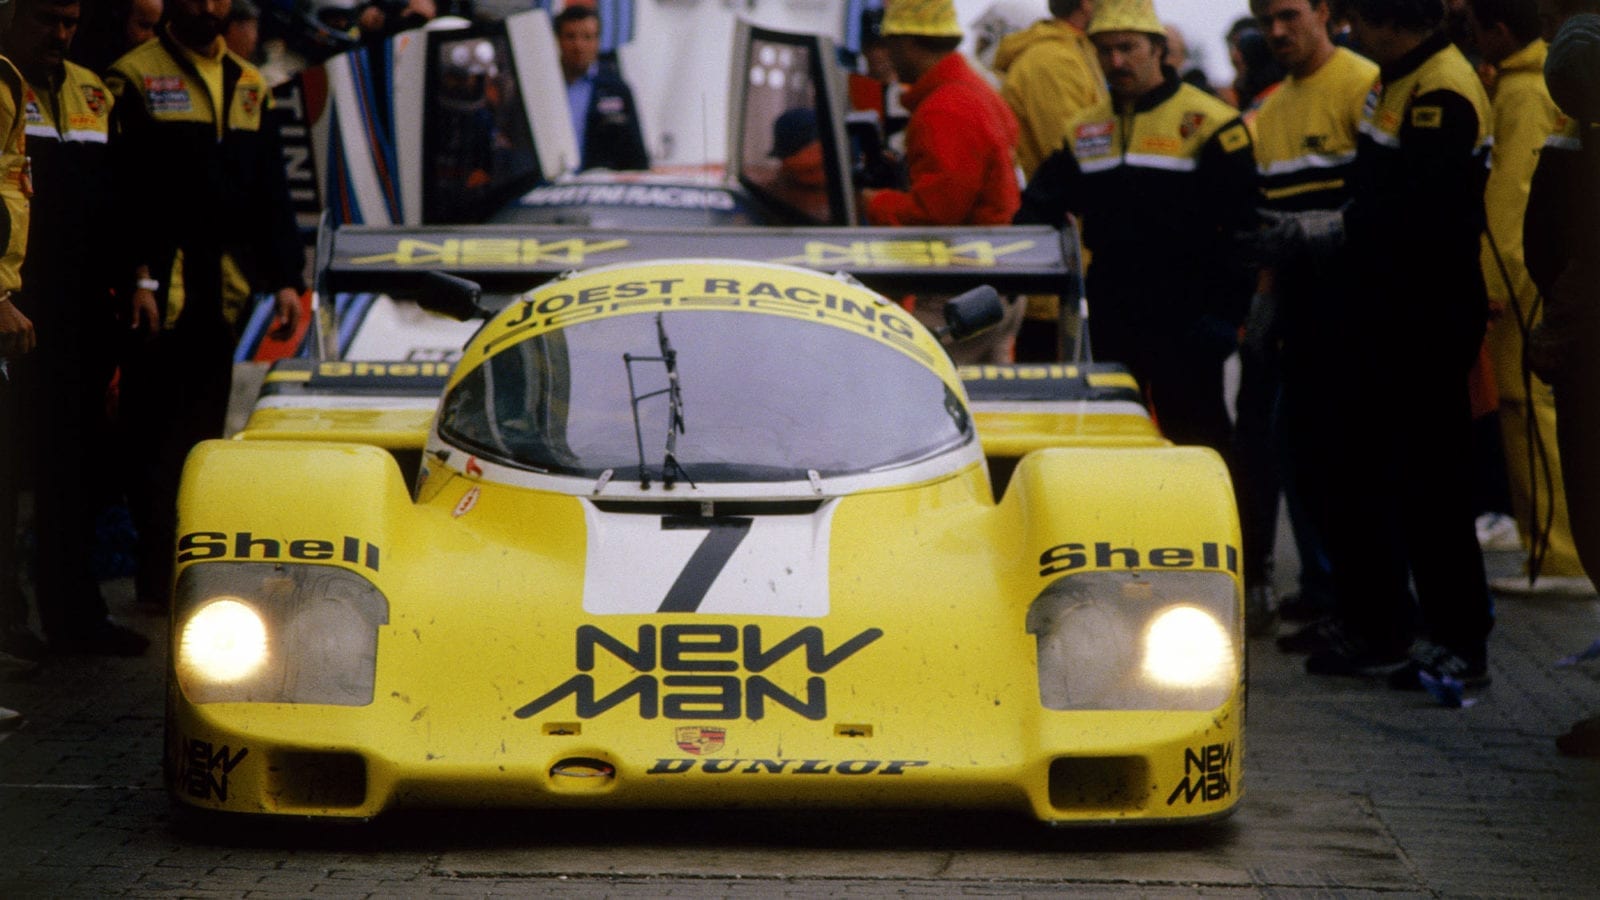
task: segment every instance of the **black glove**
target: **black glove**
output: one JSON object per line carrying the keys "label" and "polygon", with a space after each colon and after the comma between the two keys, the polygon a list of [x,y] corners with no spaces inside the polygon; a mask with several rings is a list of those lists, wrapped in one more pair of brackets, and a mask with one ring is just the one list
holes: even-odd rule
{"label": "black glove", "polygon": [[1245,236],[1244,241],[1257,265],[1278,268],[1289,266],[1319,265],[1329,262],[1344,245],[1343,213],[1338,210],[1313,210],[1290,212],[1258,210],[1264,225],[1259,231]]}

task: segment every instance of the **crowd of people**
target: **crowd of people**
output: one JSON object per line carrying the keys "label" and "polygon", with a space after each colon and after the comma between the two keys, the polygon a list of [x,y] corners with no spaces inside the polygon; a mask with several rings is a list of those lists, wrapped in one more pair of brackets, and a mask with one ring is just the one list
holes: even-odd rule
{"label": "crowd of people", "polygon": [[[30,675],[52,654],[140,655],[149,647],[147,636],[111,618],[89,559],[106,490],[126,491],[138,534],[136,589],[140,605],[161,612],[170,602],[177,488],[183,460],[194,443],[223,434],[242,297],[273,295],[280,332],[295,327],[303,288],[304,250],[289,204],[277,134],[268,124],[269,87],[257,68],[228,47],[229,0],[169,0],[153,36],[136,29],[143,5],[128,5],[124,45],[99,72],[73,60],[72,47],[84,8],[77,0],[10,0],[4,11],[0,132],[7,135],[0,190],[6,197],[6,253],[0,269],[0,433],[5,443],[0,487],[0,676]],[[40,635],[33,630],[19,572],[18,516],[25,485],[32,490],[31,570]]]}
{"label": "crowd of people", "polygon": [[[1095,355],[1130,367],[1166,437],[1216,450],[1232,470],[1242,523],[1247,629],[1259,637],[1295,622],[1276,642],[1318,676],[1384,676],[1393,687],[1456,695],[1488,684],[1494,591],[1572,585],[1600,568],[1600,420],[1595,279],[1600,69],[1593,68],[1600,0],[1257,0],[1227,35],[1238,78],[1220,90],[1181,65],[1181,38],[1157,18],[1150,0],[1049,0],[1049,19],[987,35],[990,72],[957,50],[965,37],[952,0],[888,0],[862,45],[905,117],[897,185],[860,191],[863,220],[876,225],[1078,224],[1086,248]],[[239,297],[273,294],[282,329],[295,326],[305,258],[288,208],[275,136],[262,114],[270,100],[251,0],[169,0],[155,27],[147,0],[110,5],[120,20],[96,24],[76,53],[79,0],[10,0],[0,80],[1,187],[9,213],[0,276],[0,431],[8,450],[0,484],[0,667],[24,675],[52,652],[141,654],[148,640],[111,619],[80,548],[92,544],[103,448],[114,445],[139,533],[137,599],[156,610],[169,603],[174,497],[187,449],[222,430]],[[648,167],[631,91],[599,55],[594,9],[571,3],[554,20],[583,167]],[[1509,507],[1532,550],[1522,584],[1490,584],[1474,520],[1473,422],[1485,410],[1499,416]],[[1013,301],[1016,358],[1053,358],[1060,344],[1053,297]],[[34,492],[34,583],[43,641],[29,628],[12,537],[24,480]],[[1297,594],[1274,597],[1272,550],[1282,496],[1302,566]],[[430,0],[391,9],[392,23],[413,23],[438,11]],[[386,26],[357,3],[343,27],[380,34]],[[115,381],[121,443],[106,442],[108,386]],[[1240,355],[1239,393],[1226,396],[1224,360]]]}
{"label": "crowd of people", "polygon": [[[1479,534],[1473,423],[1494,412],[1503,434],[1508,503],[1532,549],[1524,578],[1496,580],[1494,591],[1592,590],[1600,504],[1591,483],[1595,377],[1578,345],[1593,338],[1588,219],[1600,205],[1584,111],[1558,105],[1545,81],[1547,41],[1568,18],[1572,35],[1600,4],[1575,0],[1261,0],[1227,34],[1237,78],[1224,92],[1181,70],[1179,39],[1145,0],[1049,0],[1050,18],[1007,33],[990,21],[983,36],[992,79],[954,51],[962,36],[950,0],[890,0],[880,28],[910,112],[905,141],[906,189],[862,192],[870,224],[1079,223],[1085,247],[1095,355],[1129,365],[1166,437],[1215,449],[1231,466],[1240,507],[1249,632],[1274,635],[1280,617],[1296,624],[1276,642],[1318,676],[1383,676],[1395,689],[1429,689],[1447,703],[1490,681],[1487,648],[1495,610]],[[1280,600],[1273,594],[1273,545],[1282,496],[1302,563],[1299,591]],[[1019,358],[1055,352],[1057,341],[1029,339],[1026,327],[1015,345]],[[1223,361],[1239,353],[1239,393],[1225,396]],[[1014,161],[1023,177],[1020,194],[1005,174]],[[1051,328],[1053,309],[1026,326]]]}

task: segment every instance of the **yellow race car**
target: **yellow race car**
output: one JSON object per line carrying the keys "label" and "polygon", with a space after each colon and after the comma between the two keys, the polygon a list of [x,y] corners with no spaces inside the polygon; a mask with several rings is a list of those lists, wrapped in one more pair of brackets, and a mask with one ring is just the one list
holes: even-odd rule
{"label": "yellow race car", "polygon": [[[1226,469],[1210,450],[1169,446],[1155,430],[1127,373],[1110,364],[954,367],[937,337],[863,281],[874,277],[870,260],[829,268],[764,261],[765,248],[704,237],[746,258],[637,259],[581,269],[490,305],[370,250],[418,237],[354,232],[320,280],[419,285],[427,306],[482,317],[453,361],[319,357],[279,364],[239,439],[204,443],[189,458],[181,489],[166,751],[170,793],[183,807],[272,816],[367,818],[403,806],[574,808],[872,807],[1009,808],[1052,824],[1193,822],[1227,815],[1239,800],[1244,702],[1239,530]],[[487,269],[441,253],[418,264],[490,281],[554,267],[504,255]],[[876,271],[945,288],[943,264],[898,259]],[[958,273],[968,281],[1006,279],[977,265]]]}

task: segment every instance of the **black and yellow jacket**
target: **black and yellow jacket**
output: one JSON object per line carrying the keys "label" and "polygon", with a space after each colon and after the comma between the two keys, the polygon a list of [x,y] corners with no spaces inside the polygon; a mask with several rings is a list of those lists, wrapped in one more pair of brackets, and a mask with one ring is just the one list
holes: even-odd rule
{"label": "black and yellow jacket", "polygon": [[1418,371],[1439,372],[1445,377],[1456,367],[1463,377],[1476,357],[1487,319],[1487,300],[1479,264],[1479,241],[1485,225],[1484,198],[1488,129],[1491,121],[1488,98],[1473,68],[1442,32],[1435,32],[1397,62],[1384,67],[1366,102],[1352,187],[1352,201],[1344,217],[1352,264],[1363,297],[1351,304],[1371,327],[1369,334],[1402,342],[1397,359],[1416,364]]}
{"label": "black and yellow jacket", "polygon": [[164,30],[154,40],[145,42],[112,64],[106,80],[116,99],[113,114],[113,169],[126,241],[125,278],[142,264],[163,283],[177,251],[183,252],[184,315],[221,316],[221,261],[224,253],[237,260],[258,292],[303,286],[304,253],[287,196],[279,140],[265,113],[271,99],[267,83],[252,65],[218,45],[221,76],[209,83],[192,56]]}
{"label": "black and yellow jacket", "polygon": [[[77,305],[84,301],[108,303],[107,291],[114,286],[105,267],[83,265],[86,254],[96,254],[120,241],[112,220],[109,144],[112,98],[105,84],[92,71],[68,61],[54,75],[39,84],[27,83],[23,99],[27,144],[36,196],[31,218],[28,256],[23,263],[24,305],[30,316],[60,314],[63,322],[81,318],[84,311]],[[109,305],[97,310],[109,314]],[[57,311],[53,304],[65,304]]]}
{"label": "black and yellow jacket", "polygon": [[1252,290],[1253,278],[1236,246],[1237,236],[1255,225],[1256,174],[1251,138],[1234,108],[1182,81],[1169,69],[1162,85],[1121,110],[1107,99],[1070,120],[1064,146],[1044,161],[1026,188],[1015,222],[1060,225],[1069,212],[1081,217],[1085,244],[1092,255],[1086,282],[1098,345],[1111,353],[1161,344],[1181,350],[1200,325],[1214,341],[1212,351],[1225,350],[1227,330],[1239,322]]}
{"label": "black and yellow jacket", "polygon": [[25,124],[22,113],[25,84],[20,74],[8,60],[0,56],[0,202],[4,202],[0,217],[0,291],[14,291],[21,287],[21,266],[27,247],[31,186],[25,146]]}
{"label": "black and yellow jacket", "polygon": [[1330,210],[1339,208],[1349,198],[1348,181],[1355,164],[1359,131],[1365,101],[1378,74],[1378,65],[1345,48],[1337,48],[1331,58],[1307,78],[1286,77],[1261,106],[1251,122],[1263,207],[1281,211]]}

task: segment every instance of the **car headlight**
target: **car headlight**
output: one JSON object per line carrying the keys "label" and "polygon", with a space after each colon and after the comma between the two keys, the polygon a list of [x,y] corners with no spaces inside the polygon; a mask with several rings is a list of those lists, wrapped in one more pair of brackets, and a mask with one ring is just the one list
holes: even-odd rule
{"label": "car headlight", "polygon": [[1240,681],[1242,666],[1239,644],[1237,586],[1232,576],[1218,572],[1140,570],[1136,572],[1090,572],[1066,576],[1051,584],[1030,606],[1026,627],[1036,638],[1040,700],[1046,708],[1064,710],[1121,709],[1208,710],[1223,704]]}
{"label": "car headlight", "polygon": [[363,576],[338,567],[304,564],[212,562],[190,565],[179,577],[175,596],[177,644],[173,662],[180,687],[191,702],[285,702],[359,706],[371,703],[375,684],[377,632],[388,620],[388,600]]}
{"label": "car headlight", "polygon": [[1143,639],[1144,654],[1141,663],[1143,676],[1154,684],[1169,688],[1188,688],[1226,681],[1233,677],[1233,648],[1231,638],[1214,615],[1196,606],[1181,604],[1162,610],[1147,624]]}
{"label": "car headlight", "polygon": [[266,626],[255,609],[246,603],[230,597],[223,597],[208,602],[193,613],[184,624],[180,637],[178,657],[201,678],[218,683],[238,682],[259,670],[267,658],[267,641]]}

